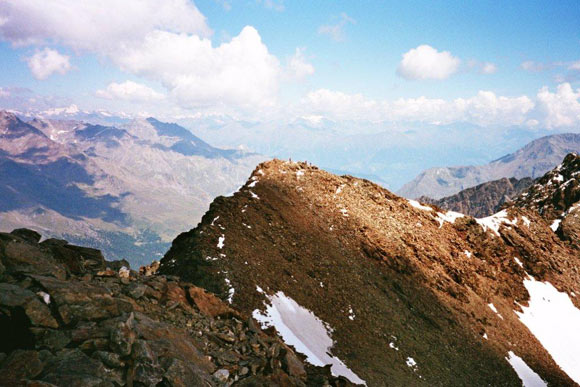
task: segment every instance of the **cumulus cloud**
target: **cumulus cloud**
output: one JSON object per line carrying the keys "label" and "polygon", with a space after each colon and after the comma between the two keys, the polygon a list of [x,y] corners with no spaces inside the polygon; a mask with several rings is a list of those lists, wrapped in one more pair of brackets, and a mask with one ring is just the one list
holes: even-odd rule
{"label": "cumulus cloud", "polygon": [[36,52],[33,56],[26,58],[26,61],[30,70],[35,78],[43,81],[53,74],[56,73],[63,75],[71,70],[70,60],[69,56],[60,54],[57,50],[46,48]]}
{"label": "cumulus cloud", "polygon": [[416,48],[412,49],[405,53],[397,69],[397,73],[404,78],[410,80],[420,80],[433,79],[440,80],[445,79],[456,72],[460,64],[460,59],[452,56],[450,52],[446,51],[441,52],[428,45],[421,45]]}
{"label": "cumulus cloud", "polygon": [[321,25],[318,29],[318,33],[329,37],[333,40],[337,42],[341,42],[345,40],[344,27],[349,24],[356,24],[356,21],[343,12],[341,14],[338,22],[334,24]]}
{"label": "cumulus cloud", "polygon": [[98,90],[95,94],[99,97],[109,99],[116,99],[142,102],[147,101],[159,100],[164,98],[163,94],[157,92],[151,88],[145,85],[131,81],[126,81],[118,84],[114,82],[109,84],[105,90]]}
{"label": "cumulus cloud", "polygon": [[0,37],[17,45],[43,44],[47,42],[56,42],[78,50],[86,50],[101,53],[117,52],[120,45],[129,44],[134,41],[139,41],[150,32],[160,30],[209,36],[211,32],[204,17],[194,4],[188,0],[100,0],[96,2],[90,1],[68,0],[40,1],[36,0],[0,0],[0,16],[4,21],[0,26]]}
{"label": "cumulus cloud", "polygon": [[486,62],[484,63],[483,63],[481,67],[480,72],[484,74],[493,74],[497,72],[497,67],[494,63]]}
{"label": "cumulus cloud", "polygon": [[564,83],[557,86],[556,92],[551,92],[547,87],[543,87],[537,94],[537,116],[542,118],[542,121],[547,128],[569,127],[574,125],[578,125],[580,121],[580,89],[573,90],[569,83]]}
{"label": "cumulus cloud", "polygon": [[172,96],[184,106],[201,106],[213,103],[233,103],[239,105],[270,105],[275,101],[280,68],[277,58],[270,54],[267,47],[262,43],[260,35],[253,27],[247,26],[232,40],[214,48],[209,39],[204,39],[195,35],[179,34],[163,31],[156,31],[148,35],[141,44],[128,47],[122,55],[113,60],[123,68],[135,74],[159,81],[167,88]]}
{"label": "cumulus cloud", "polygon": [[466,122],[484,126],[502,126],[523,125],[551,129],[575,127],[580,121],[580,89],[574,90],[569,83],[561,83],[553,92],[547,87],[540,88],[534,99],[524,95],[515,97],[499,96],[490,91],[480,91],[474,96],[467,98],[458,98],[453,100],[435,99],[425,97],[400,99],[393,101],[380,101],[369,99],[360,94],[350,94],[322,89],[311,92],[302,100],[302,107],[306,113],[315,114],[332,119],[415,122],[425,122],[435,124],[447,124],[455,122]]}
{"label": "cumulus cloud", "polygon": [[136,75],[160,82],[177,103],[184,107],[204,106],[210,104],[221,104],[270,106],[275,102],[280,72],[279,62],[263,43],[257,30],[248,26],[230,41],[214,47],[208,37],[211,33],[204,17],[190,0],[105,0],[97,2],[70,0],[59,0],[48,2],[39,2],[35,0],[21,0],[14,2],[0,1],[0,17],[6,20],[0,26],[0,36],[16,45],[37,44],[49,41],[58,43],[80,51],[94,52],[109,59],[124,70]]}
{"label": "cumulus cloud", "polygon": [[379,119],[381,109],[377,107],[378,103],[376,101],[368,99],[361,94],[348,94],[338,91],[334,91],[326,89],[318,89],[307,94],[301,101],[303,107],[308,110],[309,114],[324,116],[333,119],[344,119],[348,120],[367,119]]}
{"label": "cumulus cloud", "polygon": [[287,68],[287,72],[289,77],[294,79],[301,80],[305,78],[314,74],[315,70],[313,65],[308,62],[304,54],[305,49],[298,47],[295,52],[294,56],[292,56],[288,62]]}

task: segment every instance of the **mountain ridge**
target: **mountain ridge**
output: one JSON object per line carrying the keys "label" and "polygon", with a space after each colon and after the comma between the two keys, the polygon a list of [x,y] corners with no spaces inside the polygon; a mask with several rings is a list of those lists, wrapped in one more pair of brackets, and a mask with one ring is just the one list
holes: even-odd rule
{"label": "mountain ridge", "polygon": [[424,171],[396,192],[402,196],[410,198],[425,196],[437,199],[455,194],[464,189],[486,182],[499,179],[505,177],[509,178],[514,177],[520,179],[526,177],[536,178],[540,177],[549,170],[558,165],[567,154],[573,152],[580,152],[580,134],[574,133],[564,133],[545,136],[535,140],[514,152],[497,159],[485,165],[431,168]]}
{"label": "mountain ridge", "polygon": [[533,286],[555,286],[554,291],[569,297],[572,305],[579,306],[575,293],[580,275],[574,269],[580,257],[574,247],[558,237],[540,215],[530,209],[513,207],[487,218],[477,219],[404,199],[364,179],[332,175],[308,164],[275,160],[258,166],[246,184],[232,197],[216,199],[197,227],[178,236],[161,262],[160,272],[181,276],[216,293],[236,307],[269,321],[281,299],[296,303],[309,310],[330,327],[335,345],[329,350],[371,386],[383,384],[442,385],[467,383],[473,385],[517,385],[521,384],[509,361],[514,353],[545,380],[556,385],[575,385],[568,375],[555,362],[553,348],[550,353],[540,342],[546,338],[531,333],[521,319],[536,302]]}

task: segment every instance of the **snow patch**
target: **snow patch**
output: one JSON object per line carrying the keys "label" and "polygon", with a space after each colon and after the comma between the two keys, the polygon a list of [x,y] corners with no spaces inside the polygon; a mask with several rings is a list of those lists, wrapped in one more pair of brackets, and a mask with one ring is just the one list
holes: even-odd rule
{"label": "snow patch", "polygon": [[521,267],[523,268],[524,267],[522,262],[516,257],[514,257],[515,262]]}
{"label": "snow patch", "polygon": [[503,210],[493,215],[485,218],[476,219],[477,223],[481,225],[486,232],[489,229],[493,231],[499,237],[499,229],[502,223],[503,224],[515,225],[518,219],[510,220],[508,218],[507,210]]}
{"label": "snow patch", "polygon": [[416,361],[411,357],[407,357],[406,361],[406,365],[409,367],[416,367],[417,365]]}
{"label": "snow patch", "polygon": [[223,234],[219,237],[217,247],[220,249],[222,249],[224,246],[225,237]]}
{"label": "snow patch", "polygon": [[291,298],[280,291],[272,296],[268,296],[271,305],[266,305],[266,310],[263,312],[257,309],[253,311],[252,316],[265,328],[274,326],[286,344],[291,345],[299,352],[305,355],[308,362],[317,366],[331,365],[332,375],[345,377],[355,384],[367,384],[352,371],[338,358],[330,355],[330,349],[334,343],[329,334],[329,327],[312,312],[298,304]]}
{"label": "snow patch", "polygon": [[472,257],[472,253],[467,250],[465,250],[464,253],[465,254],[467,258],[471,258]]}
{"label": "snow patch", "polygon": [[511,351],[508,352],[508,357],[505,358],[516,372],[518,376],[521,380],[524,387],[538,387],[545,386],[547,387],[547,383],[541,379],[539,375],[532,370],[521,358],[516,355]]}
{"label": "snow patch", "polygon": [[232,287],[231,282],[228,278],[225,278],[225,281],[229,289],[228,290],[228,296],[227,300],[231,305],[233,301],[233,297],[235,293],[235,289]]}
{"label": "snow patch", "polygon": [[557,219],[553,221],[553,222],[550,226],[551,230],[552,228],[553,232],[555,232],[557,231],[561,222],[561,219]]}
{"label": "snow patch", "polygon": [[354,320],[356,316],[351,306],[349,306],[348,314],[349,312],[348,318],[352,321]]}
{"label": "snow patch", "polygon": [[530,296],[528,307],[521,306],[523,312],[515,312],[523,323],[541,343],[560,367],[571,379],[580,384],[580,335],[577,330],[580,325],[580,310],[576,308],[566,293],[560,292],[550,283],[537,281],[531,276],[524,280],[524,284]]}
{"label": "snow patch", "polygon": [[452,224],[454,223],[456,219],[464,217],[464,214],[452,211],[448,211],[444,214],[440,212],[435,213],[437,214],[436,220],[440,223],[439,228],[441,228],[442,227],[444,222],[448,222]]}
{"label": "snow patch", "polygon": [[427,206],[421,204],[417,201],[409,199],[408,201],[410,205],[418,209],[426,211],[432,211],[433,209],[431,207]]}
{"label": "snow patch", "polygon": [[249,191],[251,195],[252,198],[260,200],[258,199],[260,199],[259,196],[254,193],[255,192]]}
{"label": "snow patch", "polygon": [[495,313],[503,320],[503,316],[500,314],[496,308],[493,303],[489,303],[488,306],[491,310]]}
{"label": "snow patch", "polygon": [[42,291],[38,291],[40,292],[37,292],[37,295],[42,298],[45,304],[49,305],[51,301],[50,295],[49,294]]}
{"label": "snow patch", "polygon": [[528,229],[531,223],[531,221],[526,216],[522,216],[522,218],[524,225],[528,227]]}

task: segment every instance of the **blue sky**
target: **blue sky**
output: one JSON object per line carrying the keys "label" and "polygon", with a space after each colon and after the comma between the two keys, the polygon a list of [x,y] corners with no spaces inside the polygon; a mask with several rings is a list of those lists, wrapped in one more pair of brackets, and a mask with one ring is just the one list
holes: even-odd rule
{"label": "blue sky", "polygon": [[[306,59],[316,70],[307,80],[284,86],[280,92],[291,99],[298,98],[309,90],[323,88],[351,94],[360,93],[371,99],[415,98],[421,96],[446,99],[472,96],[480,90],[489,90],[504,96],[533,95],[543,86],[554,87],[567,77],[567,65],[553,66],[554,62],[569,64],[580,60],[580,4],[576,1],[469,2],[461,1],[430,2],[424,1],[322,1],[318,2],[304,1],[220,1],[206,0],[195,3],[213,32],[211,40],[215,47],[237,35],[247,25],[255,27],[269,52],[280,60],[282,65],[294,54],[297,47],[303,48]],[[123,71],[102,53],[94,50],[79,50],[58,37],[47,34],[45,44],[31,44],[18,47],[6,36],[0,46],[0,86],[5,87],[27,87],[40,94],[66,96],[97,108],[100,103],[92,98],[95,91],[113,81],[134,80],[163,91],[163,87],[154,79],[136,76],[129,71]],[[444,80],[408,81],[397,75],[396,70],[403,53],[424,43],[440,51],[448,51],[463,62],[456,73]],[[33,78],[25,59],[44,47],[51,47],[70,57],[71,70],[64,75],[55,74],[42,81]],[[498,69],[494,74],[482,74],[469,66],[468,61],[493,63]],[[321,26],[341,26],[342,40],[336,41],[329,35],[320,33]],[[524,71],[520,65],[530,60],[547,68],[541,71]],[[10,0],[1,0],[3,12],[19,2]],[[577,76],[571,84],[577,86]]]}
{"label": "blue sky", "polygon": [[[434,139],[438,129],[450,140],[449,127],[459,131],[460,139],[453,139],[453,147],[469,149],[474,135],[484,134],[491,146],[500,149],[507,129],[519,134],[521,142],[548,132],[580,131],[580,3],[576,1],[435,1],[341,1],[229,0],[101,0],[97,3],[72,0],[0,0],[0,107],[33,114],[56,116],[77,111],[104,111],[124,117],[153,116],[170,121],[186,122],[193,128],[213,128],[227,122],[229,130],[203,132],[220,146],[244,145],[256,149],[271,149],[263,144],[265,138],[296,129],[324,131],[338,137],[392,133],[392,139],[405,132],[427,133]],[[476,160],[499,156],[478,152]],[[247,121],[261,129],[249,132]]]}

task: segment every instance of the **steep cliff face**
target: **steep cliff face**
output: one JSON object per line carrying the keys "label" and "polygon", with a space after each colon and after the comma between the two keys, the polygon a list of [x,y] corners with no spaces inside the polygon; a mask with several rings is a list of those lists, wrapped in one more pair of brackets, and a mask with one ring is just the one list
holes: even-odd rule
{"label": "steep cliff face", "polygon": [[[292,310],[311,314],[323,323],[332,339],[329,350],[333,358],[319,361],[336,365],[337,358],[348,370],[333,365],[333,372],[372,385],[520,385],[521,361],[532,369],[536,378],[555,385],[573,385],[580,380],[561,349],[555,348],[542,332],[550,324],[556,324],[557,313],[540,313],[544,319],[535,326],[528,318],[538,305],[541,291],[553,292],[542,299],[562,297],[574,317],[579,303],[574,295],[579,292],[578,254],[569,244],[561,240],[537,212],[526,208],[511,207],[488,218],[477,219],[399,197],[368,181],[347,176],[335,176],[308,164],[274,161],[258,165],[247,184],[231,197],[220,197],[214,201],[198,227],[178,237],[162,261],[160,270],[167,274],[176,274],[221,296],[237,308],[254,315],[264,326],[273,325],[285,340],[307,352],[317,350],[307,344],[309,340],[295,340],[296,336],[308,337],[311,327],[291,326]],[[561,332],[573,327],[558,327]]]}
{"label": "steep cliff face", "polygon": [[527,178],[517,179],[515,178],[504,178],[488,182],[464,190],[454,195],[437,200],[426,197],[422,197],[418,199],[419,201],[435,205],[444,209],[458,212],[475,217],[487,217],[499,211],[505,204],[509,204],[511,200],[527,190],[533,183],[533,178]]}
{"label": "steep cliff face", "polygon": [[0,386],[222,386],[234,384],[242,386],[294,386],[317,385],[348,386],[347,380],[330,376],[328,370],[307,365],[287,346],[271,332],[267,334],[247,315],[233,309],[214,295],[179,278],[155,274],[152,266],[138,273],[127,268],[128,262],[106,262],[98,250],[70,245],[66,241],[49,239],[39,243],[40,235],[30,230],[20,229],[9,233],[0,233]]}

